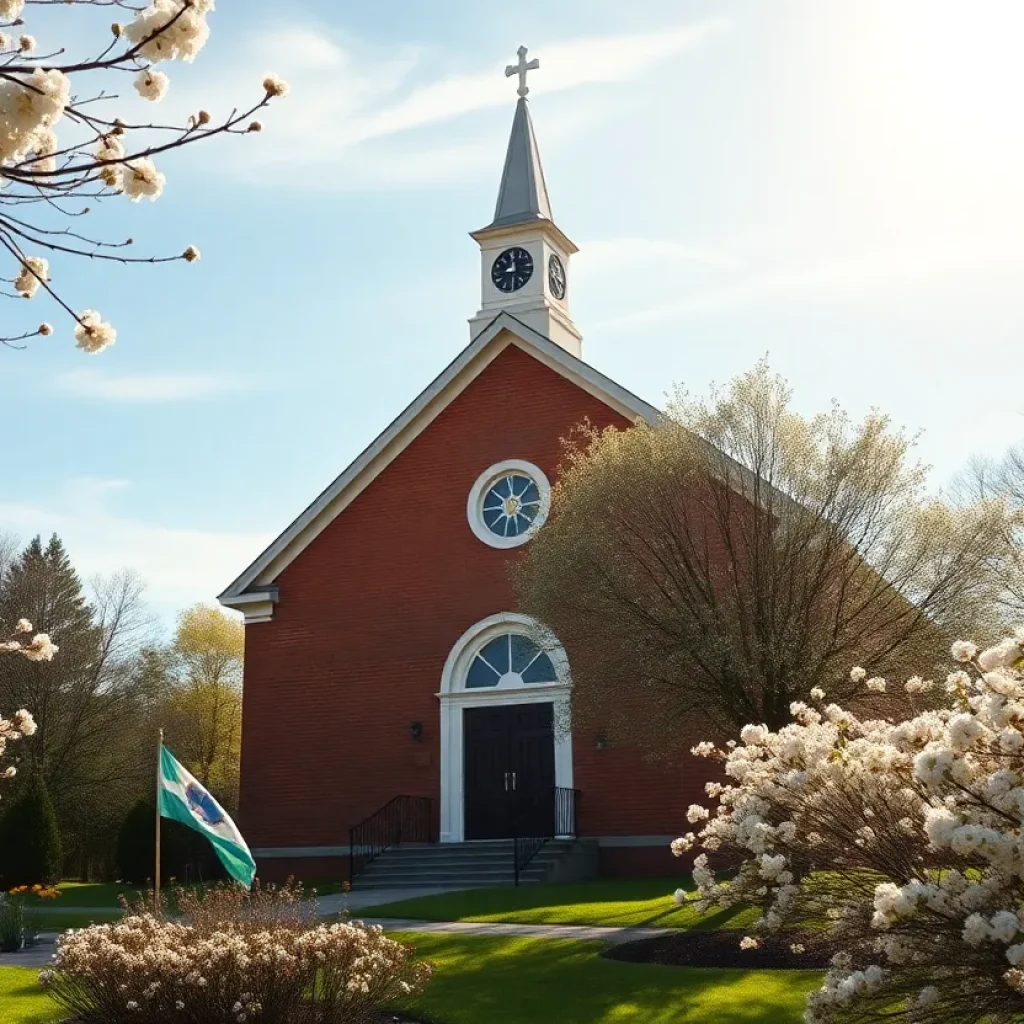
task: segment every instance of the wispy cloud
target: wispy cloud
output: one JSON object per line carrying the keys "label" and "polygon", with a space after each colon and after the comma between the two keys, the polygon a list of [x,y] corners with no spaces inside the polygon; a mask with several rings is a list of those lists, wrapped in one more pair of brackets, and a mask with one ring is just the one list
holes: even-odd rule
{"label": "wispy cloud", "polygon": [[[173,90],[167,105],[181,114],[209,105],[214,94],[229,104],[252,92],[253,69],[272,65],[290,82],[290,95],[266,112],[267,133],[246,149],[243,172],[268,181],[292,181],[277,174],[282,165],[322,172],[306,179],[310,186],[335,189],[399,183],[427,183],[471,175],[494,159],[492,139],[439,132],[434,139],[403,140],[403,135],[489,108],[512,105],[514,90],[502,75],[506,59],[468,73],[451,70],[461,61],[454,55],[408,44],[381,49],[342,36],[329,27],[311,24],[290,29],[285,40],[279,31],[254,33],[228,63],[218,81],[204,80],[202,88]],[[730,26],[726,19],[716,17],[655,32],[571,39],[535,47],[542,64],[532,83],[546,95],[587,86],[636,79],[666,60],[698,47]],[[562,134],[547,124],[551,138]]]}
{"label": "wispy cloud", "polygon": [[253,382],[237,375],[115,375],[96,370],[83,369],[60,374],[55,381],[56,388],[63,393],[96,400],[130,403],[159,403],[201,399],[250,388]]}
{"label": "wispy cloud", "polygon": [[690,263],[720,268],[737,269],[742,265],[736,257],[722,251],[665,239],[634,238],[584,240],[580,252],[574,259],[576,274],[596,275],[611,272],[621,272],[623,268],[641,268],[655,264],[661,266]]}
{"label": "wispy cloud", "polygon": [[691,315],[769,302],[780,298],[872,294],[894,287],[908,288],[972,273],[992,274],[1024,272],[1024,252],[995,244],[991,247],[965,245],[961,239],[936,239],[931,245],[871,250],[845,257],[826,257],[811,263],[763,269],[735,277],[730,281],[666,303],[659,303],[592,325],[592,330],[628,329],[673,321]]}
{"label": "wispy cloud", "polygon": [[60,492],[48,500],[0,501],[0,524],[25,538],[40,533],[57,532],[63,539],[77,568],[83,576],[129,568],[138,571],[147,583],[147,597],[166,611],[197,601],[209,601],[263,549],[271,538],[266,534],[189,529],[138,519],[118,513],[110,505],[131,486],[124,480],[81,478],[69,481]]}

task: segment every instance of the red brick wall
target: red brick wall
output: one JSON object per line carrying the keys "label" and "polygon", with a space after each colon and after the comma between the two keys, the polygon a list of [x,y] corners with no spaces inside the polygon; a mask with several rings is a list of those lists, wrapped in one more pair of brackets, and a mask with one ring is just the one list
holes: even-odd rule
{"label": "red brick wall", "polygon": [[[514,608],[505,565],[514,554],[485,546],[472,533],[466,519],[466,497],[479,474],[496,462],[514,457],[537,463],[553,480],[560,457],[560,438],[585,417],[597,426],[627,424],[616,413],[521,350],[509,346],[281,575],[273,622],[247,626],[240,815],[242,829],[252,847],[334,846],[347,843],[348,829],[398,794],[426,795],[439,802],[439,689],[442,667],[455,641],[469,626],[491,614]],[[575,739],[576,785],[582,790],[581,825],[586,834],[674,834],[685,824],[679,817],[697,793],[680,793],[681,772],[646,763],[636,750],[596,750],[593,736]],[[410,739],[411,722],[423,722],[422,743]]]}

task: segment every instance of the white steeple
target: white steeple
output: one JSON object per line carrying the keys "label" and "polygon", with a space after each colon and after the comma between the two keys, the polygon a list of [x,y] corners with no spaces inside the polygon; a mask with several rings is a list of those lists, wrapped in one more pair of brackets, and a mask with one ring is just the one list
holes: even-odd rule
{"label": "white steeple", "polygon": [[480,244],[482,259],[482,302],[480,311],[469,321],[472,339],[503,309],[578,357],[581,353],[581,336],[568,315],[568,266],[571,255],[579,250],[554,223],[527,98],[526,73],[539,67],[539,60],[526,61],[527,47],[519,47],[517,64],[506,67],[506,76],[519,75],[517,103],[493,220],[488,226],[470,234]]}

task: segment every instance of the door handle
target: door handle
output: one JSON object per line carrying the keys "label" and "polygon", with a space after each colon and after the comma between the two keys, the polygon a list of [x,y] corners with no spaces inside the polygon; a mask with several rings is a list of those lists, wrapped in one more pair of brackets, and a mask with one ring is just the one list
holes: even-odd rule
{"label": "door handle", "polygon": [[506,792],[510,791],[509,790],[509,772],[504,772],[504,787]]}
{"label": "door handle", "polygon": [[517,788],[517,777],[516,772],[512,772],[512,788],[514,792]]}

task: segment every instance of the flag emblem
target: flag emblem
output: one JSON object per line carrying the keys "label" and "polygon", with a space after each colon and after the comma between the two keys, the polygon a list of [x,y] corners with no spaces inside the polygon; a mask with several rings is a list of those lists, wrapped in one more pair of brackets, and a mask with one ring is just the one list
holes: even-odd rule
{"label": "flag emblem", "polygon": [[185,791],[186,799],[190,810],[208,824],[216,825],[224,820],[224,813],[220,807],[207,791],[194,781],[187,784]]}

